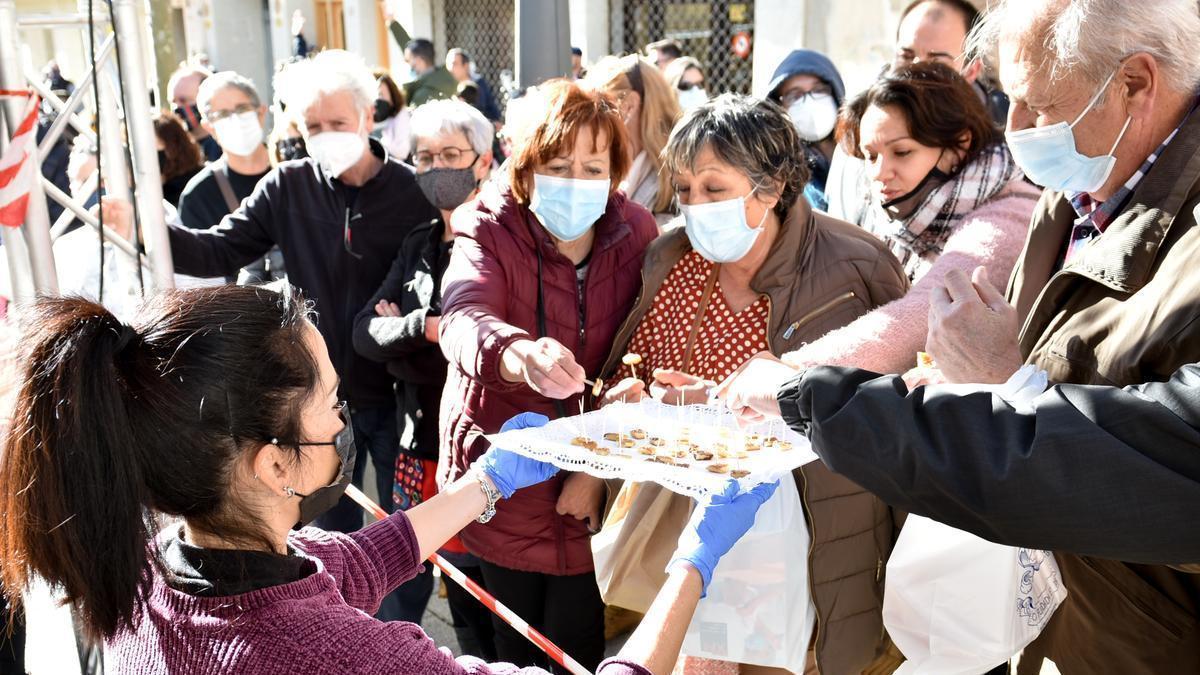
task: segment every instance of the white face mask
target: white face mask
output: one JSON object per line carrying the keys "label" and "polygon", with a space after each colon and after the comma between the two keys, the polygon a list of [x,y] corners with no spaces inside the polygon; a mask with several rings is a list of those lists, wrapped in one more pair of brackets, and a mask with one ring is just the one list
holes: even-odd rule
{"label": "white face mask", "polygon": [[685,91],[678,91],[678,101],[681,108],[684,112],[708,102],[708,97],[707,92],[702,88],[698,87],[694,87]]}
{"label": "white face mask", "polygon": [[367,141],[363,130],[364,126],[360,118],[359,130],[354,132],[338,131],[326,131],[306,138],[307,153],[328,173],[336,178],[359,161],[366,150]]}
{"label": "white face mask", "polygon": [[703,258],[716,263],[726,263],[738,261],[748,253],[762,232],[769,210],[765,211],[757,227],[751,228],[747,222],[745,209],[747,199],[755,193],[753,189],[747,196],[689,206],[681,203],[678,206],[685,219],[685,232],[692,246]]}
{"label": "white face mask", "polygon": [[837,105],[831,94],[809,94],[796,101],[788,108],[788,112],[802,140],[809,142],[816,142],[827,138],[833,131],[836,123],[838,111]]}
{"label": "white face mask", "polygon": [[244,156],[252,154],[263,142],[263,130],[256,111],[248,111],[228,116],[214,123],[215,137],[224,151],[233,155]]}

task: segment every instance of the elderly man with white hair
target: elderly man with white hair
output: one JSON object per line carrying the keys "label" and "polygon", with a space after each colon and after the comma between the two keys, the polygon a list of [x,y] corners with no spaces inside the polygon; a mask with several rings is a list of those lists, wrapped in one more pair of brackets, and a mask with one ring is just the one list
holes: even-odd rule
{"label": "elderly man with white hair", "polygon": [[[286,81],[297,85],[286,93],[288,112],[296,114],[310,157],[283,163],[268,173],[239,208],[206,231],[172,226],[169,238],[177,271],[200,276],[230,275],[279,245],[290,280],[316,304],[319,328],[341,380],[339,392],[351,407],[355,438],[362,458],[369,454],[375,468],[380,495],[389,495],[399,443],[392,376],[353,350],[351,336],[353,317],[379,287],[405,238],[413,228],[439,215],[419,188],[412,168],[389,156],[383,146],[368,136],[373,126],[373,109],[377,86],[361,58],[340,50],[327,50],[311,60],[296,63]],[[363,525],[361,510],[346,498],[318,522],[326,529],[354,531]],[[356,465],[354,483],[361,485],[365,461]],[[393,620],[386,600],[380,616]]]}
{"label": "elderly man with white hair", "polygon": [[[1195,113],[1200,75],[1200,11],[1195,0],[1003,0],[995,5],[973,38],[983,49],[998,47],[1000,77],[1012,101],[1006,138],[1015,160],[1031,180],[1047,188],[1033,217],[1027,244],[1008,285],[1008,305],[983,274],[950,276],[934,296],[927,348],[944,374],[955,382],[1002,382],[1024,362],[1038,365],[1054,383],[1125,385],[1169,379],[1178,367],[1200,359],[1200,232],[1197,222],[1200,181],[1200,115]],[[1019,671],[1034,673],[1043,656],[1053,660],[1064,674],[1200,672],[1200,575],[1165,566],[1134,564],[1062,553],[1058,557],[1070,595],[1039,640],[1025,652]],[[1180,537],[1195,536],[1194,513],[1165,512],[1146,499],[1135,507],[1145,520],[1177,519]],[[1045,475],[1025,489],[1071,493],[1088,488],[1074,482],[1091,467],[1077,474]],[[1151,492],[1149,473],[1128,472],[1123,478],[1134,491]],[[1019,511],[1020,494],[1013,493],[999,511]],[[1180,456],[1198,452],[1192,444],[1179,443]]]}

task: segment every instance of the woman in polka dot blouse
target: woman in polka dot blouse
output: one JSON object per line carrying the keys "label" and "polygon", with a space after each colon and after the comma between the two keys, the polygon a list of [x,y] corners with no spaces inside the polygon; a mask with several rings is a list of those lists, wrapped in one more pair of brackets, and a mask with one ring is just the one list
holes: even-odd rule
{"label": "woman in polka dot blouse", "polygon": [[[709,389],[757,352],[785,353],[904,295],[909,285],[902,267],[880,241],[858,228],[813,211],[801,194],[810,175],[797,133],[785,112],[774,104],[742,96],[724,95],[696,109],[674,128],[665,152],[665,167],[672,175],[683,219],[649,246],[645,258],[641,296],[617,337],[603,373],[612,384],[600,402],[637,400],[653,392],[670,403],[705,402]],[[891,549],[892,527],[887,505],[816,462],[794,473],[811,520],[813,544],[809,560],[818,624],[814,657],[826,673],[860,671],[872,661],[882,640],[881,587],[877,574]],[[692,661],[688,672],[736,672],[734,664]],[[620,358],[629,351],[643,357],[635,376]],[[643,484],[636,499],[649,499],[659,487]]]}

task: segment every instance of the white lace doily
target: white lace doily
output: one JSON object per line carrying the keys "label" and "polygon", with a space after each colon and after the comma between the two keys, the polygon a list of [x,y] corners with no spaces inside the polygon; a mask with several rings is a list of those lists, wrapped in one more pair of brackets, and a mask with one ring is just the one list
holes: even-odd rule
{"label": "white lace doily", "polygon": [[[796,468],[817,459],[807,439],[778,420],[739,429],[732,412],[718,405],[670,406],[648,398],[638,403],[614,403],[600,410],[552,421],[543,427],[509,431],[487,436],[491,444],[576,472],[584,472],[597,477],[655,482],[677,493],[698,497],[723,490],[729,478],[737,478],[746,488],[774,480]],[[583,439],[593,441],[593,449],[572,443]]]}

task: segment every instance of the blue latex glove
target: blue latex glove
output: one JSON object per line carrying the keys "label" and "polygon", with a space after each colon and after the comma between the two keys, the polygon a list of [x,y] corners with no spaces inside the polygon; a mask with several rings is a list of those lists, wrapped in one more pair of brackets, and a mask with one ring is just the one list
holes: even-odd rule
{"label": "blue latex glove", "polygon": [[[501,448],[493,446],[479,458],[474,465],[489,477],[504,498],[509,498],[519,489],[540,483],[552,477],[558,472],[558,468],[552,464],[535,460]],[[526,412],[509,419],[501,428],[501,432],[517,429],[541,427],[549,421],[547,417],[541,414]]]}
{"label": "blue latex glove", "polygon": [[730,479],[727,483],[723,493],[711,495],[706,503],[701,503],[693,513],[691,519],[680,538],[678,547],[668,569],[680,562],[689,562],[700,573],[703,585],[702,598],[705,595],[717,563],[752,526],[758,509],[778,489],[778,482],[760,484],[748,491],[740,494],[738,481]]}

